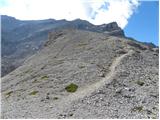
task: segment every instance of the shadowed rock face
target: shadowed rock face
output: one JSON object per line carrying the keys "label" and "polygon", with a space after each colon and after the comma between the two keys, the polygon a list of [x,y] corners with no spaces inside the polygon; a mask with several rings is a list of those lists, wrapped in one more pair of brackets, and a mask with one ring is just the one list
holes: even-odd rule
{"label": "shadowed rock face", "polygon": [[[35,54],[27,59],[22,65],[12,72],[2,78],[2,118],[91,118],[144,118],[158,118],[158,105],[159,101],[158,99],[159,95],[158,90],[158,69],[159,63],[158,58],[159,54],[157,48],[151,48],[142,43],[131,40],[121,37],[113,36],[109,34],[72,29],[65,29],[63,30],[58,30],[49,34],[49,39],[45,44],[44,48],[39,51]],[[67,92],[67,88],[73,92]]]}
{"label": "shadowed rock face", "polygon": [[107,32],[107,34],[112,34],[112,35],[124,37],[124,35],[123,30],[119,27],[118,26],[116,22],[111,23],[109,24],[105,24],[96,26],[92,24],[87,21],[78,19],[72,21],[60,20],[49,19],[45,20],[36,20],[24,21],[18,20],[12,17],[2,15],[1,17],[2,27],[2,76],[6,75],[7,74],[22,64],[27,57],[32,55],[42,48],[43,45],[47,39],[48,34],[49,32],[65,28],[66,29],[70,29],[68,28],[97,32],[103,33],[101,32]]}

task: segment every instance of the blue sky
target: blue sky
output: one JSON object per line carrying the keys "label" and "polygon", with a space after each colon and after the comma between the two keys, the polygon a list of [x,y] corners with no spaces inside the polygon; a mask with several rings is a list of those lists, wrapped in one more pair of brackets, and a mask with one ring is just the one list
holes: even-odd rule
{"label": "blue sky", "polygon": [[128,23],[124,29],[126,36],[132,37],[139,41],[147,42],[151,42],[155,44],[156,45],[158,45],[159,38],[158,34],[159,34],[158,28],[159,28],[158,18],[159,20],[159,9],[158,11],[159,6],[158,1],[144,1],[143,0],[137,9],[137,11],[129,18]]}

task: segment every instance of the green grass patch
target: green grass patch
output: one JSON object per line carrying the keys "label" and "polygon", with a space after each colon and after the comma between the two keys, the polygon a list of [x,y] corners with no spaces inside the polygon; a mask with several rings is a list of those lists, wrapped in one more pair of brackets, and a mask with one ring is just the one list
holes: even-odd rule
{"label": "green grass patch", "polygon": [[60,99],[57,97],[52,98],[55,100],[56,100]]}
{"label": "green grass patch", "polygon": [[135,106],[132,110],[132,111],[136,111],[141,112],[143,110],[143,106],[137,106],[136,108]]}
{"label": "green grass patch", "polygon": [[50,78],[46,75],[44,76],[42,76],[41,79],[46,79]]}
{"label": "green grass patch", "polygon": [[30,95],[35,95],[39,92],[37,91],[32,91],[32,92],[28,94]]}
{"label": "green grass patch", "polygon": [[78,44],[79,47],[86,46],[88,44],[84,43],[82,43]]}
{"label": "green grass patch", "polygon": [[14,91],[10,91],[5,94],[5,95],[10,96],[13,92]]}
{"label": "green grass patch", "polygon": [[72,93],[77,91],[78,87],[76,84],[72,83],[68,85],[65,89],[67,92],[71,92]]}
{"label": "green grass patch", "polygon": [[136,84],[140,85],[141,86],[145,85],[144,84],[144,82],[139,80],[135,82],[137,83]]}

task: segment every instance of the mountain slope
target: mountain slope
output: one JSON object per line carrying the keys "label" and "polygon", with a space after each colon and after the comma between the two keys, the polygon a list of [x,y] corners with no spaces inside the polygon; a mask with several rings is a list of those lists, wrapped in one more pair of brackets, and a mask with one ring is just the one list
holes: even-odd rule
{"label": "mountain slope", "polygon": [[[101,33],[77,30],[73,29],[66,29],[50,33],[49,40],[45,43],[45,47],[43,49],[27,59],[24,64],[9,74],[2,78],[2,118],[158,118],[158,58],[159,54],[157,48],[155,49],[141,43],[120,37],[113,36],[105,33]],[[71,83],[77,85],[78,89],[73,93],[67,92],[67,86],[71,84]]]}
{"label": "mountain slope", "polygon": [[2,26],[2,76],[6,75],[7,74],[22,64],[23,62],[27,57],[32,55],[38,51],[43,45],[47,39],[48,35],[49,32],[54,31],[58,29],[69,28],[79,29],[82,30],[98,32],[108,32],[111,34],[120,36],[124,36],[123,30],[114,22],[109,24],[105,24],[96,26],[92,24],[87,21],[78,19],[72,21],[60,20],[49,19],[43,20],[34,20],[24,21],[18,20],[12,17],[11,17],[3,15],[1,16]]}

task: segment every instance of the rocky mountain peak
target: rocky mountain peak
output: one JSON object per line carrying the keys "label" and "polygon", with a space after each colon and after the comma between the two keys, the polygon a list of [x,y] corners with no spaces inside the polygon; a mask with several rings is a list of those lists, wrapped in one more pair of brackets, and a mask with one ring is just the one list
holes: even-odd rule
{"label": "rocky mountain peak", "polygon": [[117,22],[110,22],[112,23],[104,24],[103,24],[99,26],[105,29],[103,30],[109,31],[122,29],[118,26]]}

